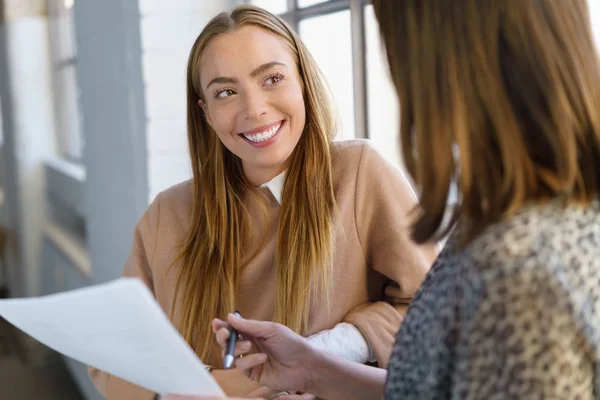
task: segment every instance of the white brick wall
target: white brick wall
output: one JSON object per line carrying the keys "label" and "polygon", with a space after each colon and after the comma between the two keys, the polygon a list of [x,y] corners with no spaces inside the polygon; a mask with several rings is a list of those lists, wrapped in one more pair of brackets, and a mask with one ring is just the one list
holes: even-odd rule
{"label": "white brick wall", "polygon": [[187,147],[185,77],[187,58],[194,41],[207,22],[218,13],[232,7],[236,0],[140,0],[142,56],[146,102],[149,197],[150,201],[161,191],[174,184],[190,178],[191,172]]}

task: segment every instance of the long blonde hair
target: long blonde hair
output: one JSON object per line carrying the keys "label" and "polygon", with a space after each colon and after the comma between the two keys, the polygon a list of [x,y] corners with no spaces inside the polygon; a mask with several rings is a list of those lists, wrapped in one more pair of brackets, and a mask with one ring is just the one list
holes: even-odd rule
{"label": "long blonde hair", "polygon": [[[514,213],[526,203],[546,201],[553,198],[562,198],[569,202],[587,203],[600,193],[600,68],[586,0],[475,0],[453,1],[425,0],[374,0],[373,4],[383,37],[393,80],[401,103],[401,134],[403,153],[407,167],[421,191],[420,202],[422,213],[414,226],[413,236],[418,243],[447,234],[452,225],[443,225],[449,188],[453,180],[457,179],[460,198],[451,221],[460,220],[466,243],[491,224]],[[458,150],[458,163],[452,154]]]}
{"label": "long blonde hair", "polygon": [[333,255],[333,213],[335,205],[331,166],[331,143],[335,134],[335,121],[325,84],[317,66],[299,37],[284,21],[262,9],[248,5],[242,5],[227,13],[221,13],[209,22],[195,42],[190,53],[187,71],[187,113],[188,137],[193,173],[193,194],[190,227],[176,262],[181,265],[176,287],[175,298],[181,293],[181,305],[179,330],[201,359],[209,357],[214,340],[208,321],[215,317],[224,317],[235,308],[235,296],[243,260],[248,251],[240,245],[249,241],[249,216],[244,201],[256,192],[243,173],[241,160],[224,146],[207,122],[198,104],[199,99],[204,99],[200,83],[199,60],[208,43],[216,37],[244,26],[252,25],[267,30],[288,45],[294,57],[302,81],[306,113],[306,122],[303,133],[292,155],[283,190],[278,230],[278,238],[275,258],[276,276],[275,320],[288,326],[296,332],[302,332],[307,326],[311,289],[318,287],[318,292],[327,294]]}

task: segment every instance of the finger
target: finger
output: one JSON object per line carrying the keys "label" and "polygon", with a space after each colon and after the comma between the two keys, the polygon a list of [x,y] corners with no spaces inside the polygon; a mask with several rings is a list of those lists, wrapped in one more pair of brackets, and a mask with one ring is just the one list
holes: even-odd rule
{"label": "finger", "polygon": [[[237,342],[234,351],[234,357],[239,357],[244,356],[248,354],[252,351],[253,347],[253,346],[252,342],[246,340],[244,341]],[[221,354],[224,359],[225,355],[225,347],[223,347],[221,353]]]}
{"label": "finger", "polygon": [[246,335],[249,335],[256,338],[262,338],[267,337],[271,335],[276,332],[279,326],[278,324],[272,322],[264,321],[248,320],[237,316],[233,314],[229,314],[227,317],[228,322],[239,332]]}
{"label": "finger", "polygon": [[[194,397],[188,396],[170,395],[160,396],[160,400],[223,400],[222,396],[218,398],[216,397]],[[248,399],[238,398],[229,398],[229,397],[226,399],[231,400],[246,400]],[[257,398],[259,399],[252,399],[255,400],[265,400],[263,399]]]}
{"label": "finger", "polygon": [[237,357],[242,356],[240,355],[245,355],[251,351],[253,346],[251,342],[246,340],[236,343],[236,344],[234,352],[234,356]]}
{"label": "finger", "polygon": [[308,393],[304,393],[302,394],[298,394],[296,398],[299,400],[315,400],[316,398],[317,397],[313,395]]}
{"label": "finger", "polygon": [[215,337],[220,346],[224,348],[226,347],[228,338],[229,338],[230,334],[229,330],[226,328],[219,328],[215,334]]}
{"label": "finger", "polygon": [[262,364],[267,360],[267,355],[263,353],[257,353],[251,354],[246,356],[242,358],[238,358],[235,360],[235,364],[238,369],[244,371],[249,370]]}
{"label": "finger", "polygon": [[402,290],[401,288],[395,287],[390,285],[385,288],[385,295],[390,298],[395,299],[401,299],[403,295]]}
{"label": "finger", "polygon": [[217,318],[214,318],[211,323],[211,326],[214,333],[215,333],[221,328],[227,327],[230,325],[225,321],[223,321]]}

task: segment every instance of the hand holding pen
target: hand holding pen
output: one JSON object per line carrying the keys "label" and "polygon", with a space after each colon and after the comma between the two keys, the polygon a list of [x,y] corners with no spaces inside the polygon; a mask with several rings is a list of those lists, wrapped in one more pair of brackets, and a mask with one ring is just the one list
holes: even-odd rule
{"label": "hand holding pen", "polygon": [[[228,322],[217,319],[212,320],[212,328],[218,342],[222,346],[223,362],[224,369],[230,369],[235,366],[235,359],[248,353],[252,348],[252,343],[247,340],[242,340],[242,336]],[[232,315],[241,319],[240,313],[236,312]]]}
{"label": "hand holding pen", "polygon": [[315,365],[314,362],[318,356],[325,353],[317,351],[308,341],[283,325],[272,322],[247,320],[231,313],[225,321],[217,319],[213,320],[212,325],[216,340],[224,350],[224,357],[228,352],[231,325],[244,336],[243,340],[236,339],[233,354],[235,358],[235,367],[251,379],[268,388],[287,391],[291,393],[312,393],[307,386],[309,366]]}
{"label": "hand holding pen", "polygon": [[[235,350],[236,344],[239,338],[239,334],[235,328],[230,325],[229,328],[229,336],[227,340],[227,345],[225,349],[224,359],[223,361],[224,365],[224,369],[230,369],[233,365],[235,358]],[[241,319],[241,315],[236,311],[234,315]]]}

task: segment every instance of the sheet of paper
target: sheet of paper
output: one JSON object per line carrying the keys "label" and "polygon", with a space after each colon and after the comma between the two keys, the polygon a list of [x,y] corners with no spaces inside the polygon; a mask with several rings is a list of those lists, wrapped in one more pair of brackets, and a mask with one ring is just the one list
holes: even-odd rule
{"label": "sheet of paper", "polygon": [[67,356],[160,394],[174,393],[179,394],[224,397],[224,393],[192,350],[170,322],[145,285],[138,278],[122,278],[109,283],[38,298],[0,300],[0,315],[17,327],[44,344]]}

